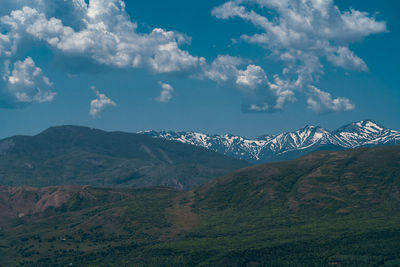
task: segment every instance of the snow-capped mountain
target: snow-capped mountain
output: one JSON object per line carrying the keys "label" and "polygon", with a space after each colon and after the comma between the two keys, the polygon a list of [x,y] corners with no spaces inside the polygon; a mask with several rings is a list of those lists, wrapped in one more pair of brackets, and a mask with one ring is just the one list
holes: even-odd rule
{"label": "snow-capped mountain", "polygon": [[349,124],[334,131],[330,131],[317,126],[307,126],[297,131],[284,133],[277,135],[264,135],[254,139],[249,139],[239,136],[227,134],[223,135],[210,135],[194,132],[167,132],[145,131],[139,133],[158,138],[162,138],[166,139],[203,147],[237,158],[243,159],[254,163],[278,161],[292,159],[313,151],[321,149],[341,149],[354,148],[363,146],[386,145],[391,145],[400,144],[400,132],[385,128],[370,120],[366,120]]}

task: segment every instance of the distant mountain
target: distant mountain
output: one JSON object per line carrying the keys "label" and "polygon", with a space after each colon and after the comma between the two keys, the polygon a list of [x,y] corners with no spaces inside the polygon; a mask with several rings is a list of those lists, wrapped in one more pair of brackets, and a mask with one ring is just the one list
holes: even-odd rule
{"label": "distant mountain", "polygon": [[85,186],[68,186],[41,188],[19,187],[0,187],[0,266],[15,266],[400,266],[400,146],[388,147],[361,148],[339,151],[324,151],[316,152],[292,161],[257,165],[245,168],[215,179],[193,190],[184,192],[163,187],[139,189],[117,188],[96,188]]}
{"label": "distant mountain", "polygon": [[311,152],[325,148],[344,149],[366,146],[389,145],[393,145],[400,144],[400,132],[387,129],[370,120],[366,120],[349,124],[334,131],[330,131],[316,126],[307,126],[297,131],[284,133],[277,135],[264,135],[254,139],[247,139],[243,137],[229,134],[223,135],[210,135],[193,132],[167,132],[145,131],[140,133],[149,136],[204,147],[229,156],[255,163],[272,162],[293,159]]}
{"label": "distant mountain", "polygon": [[156,139],[143,135],[118,132],[108,132],[84,127],[72,126],[52,127],[36,136],[17,136],[5,139],[0,141],[0,185],[7,186],[46,186],[74,184],[100,186],[123,186],[144,187],[160,185],[186,190],[206,182],[215,177],[249,165],[249,163],[220,154],[201,147],[184,144],[161,139]]}

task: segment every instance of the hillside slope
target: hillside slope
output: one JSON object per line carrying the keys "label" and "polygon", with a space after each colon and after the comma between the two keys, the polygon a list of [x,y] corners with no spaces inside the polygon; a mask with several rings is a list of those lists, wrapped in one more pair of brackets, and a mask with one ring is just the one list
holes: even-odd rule
{"label": "hillside slope", "polygon": [[269,205],[278,203],[289,212],[302,211],[321,210],[338,213],[349,213],[353,210],[371,209],[374,203],[382,203],[385,199],[392,200],[400,200],[400,147],[389,147],[363,148],[342,151],[321,151],[313,153],[296,160],[285,162],[257,165],[240,170],[208,183],[195,190],[198,200],[198,205],[218,209],[233,205],[236,209],[253,207],[265,209]]}
{"label": "hillside slope", "polygon": [[30,266],[68,265],[89,266],[352,266],[399,266],[400,260],[400,147],[380,147],[328,152],[317,152],[293,161],[249,167],[219,178],[188,192],[182,192],[166,188],[130,189],[113,189],[85,187],[16,188],[0,188],[0,265],[11,266],[23,265]]}
{"label": "hillside slope", "polygon": [[84,127],[72,126],[52,127],[36,136],[16,136],[0,141],[0,185],[7,186],[47,186],[75,184],[101,186],[125,186],[143,187],[161,185],[187,190],[208,181],[213,178],[249,165],[247,162],[230,158],[203,148],[160,139],[156,139],[141,135],[118,132],[108,132]]}

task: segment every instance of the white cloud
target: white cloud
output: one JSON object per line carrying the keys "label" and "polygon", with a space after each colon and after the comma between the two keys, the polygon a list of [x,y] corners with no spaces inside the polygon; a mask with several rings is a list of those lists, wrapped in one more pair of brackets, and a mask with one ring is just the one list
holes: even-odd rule
{"label": "white cloud", "polygon": [[6,56],[10,56],[12,53],[11,42],[9,36],[0,33],[0,58]]}
{"label": "white cloud", "polygon": [[362,59],[355,55],[353,51],[349,50],[349,48],[347,47],[338,47],[336,48],[330,49],[328,56],[327,54],[327,58],[334,66],[341,67],[351,70],[368,71],[368,68],[366,64]]}
{"label": "white cloud", "polygon": [[99,117],[105,108],[109,107],[116,106],[116,103],[109,98],[104,94],[100,93],[93,85],[91,88],[95,94],[96,94],[97,98],[92,100],[90,104],[90,115],[93,117]]}
{"label": "white cloud", "polygon": [[[293,102],[295,92],[307,93],[306,88],[319,80],[319,76],[324,74],[323,60],[330,62],[333,66],[356,71],[368,71],[368,65],[350,49],[349,45],[370,35],[386,32],[386,23],[375,18],[367,13],[353,10],[343,12],[335,5],[333,0],[231,0],[213,9],[212,14],[216,17],[221,19],[240,18],[254,25],[261,32],[251,35],[242,34],[241,39],[260,46],[266,49],[268,55],[283,62],[285,66],[282,72],[282,77],[275,76],[275,82],[270,84],[270,88],[278,98],[275,108],[281,109],[286,102]],[[347,110],[354,108],[348,99],[339,98],[331,101],[331,105],[327,105],[328,101],[317,104],[310,104],[313,110],[321,110],[316,106],[320,105],[327,109],[336,111]],[[313,97],[309,102],[326,100],[326,97]]]}
{"label": "white cloud", "polygon": [[276,102],[274,106],[274,110],[282,110],[287,102],[292,103],[296,101],[294,90],[296,85],[290,82],[291,81],[282,80],[278,75],[274,75],[274,82],[269,83],[269,87],[270,89],[273,93],[276,98]]}
{"label": "white cloud", "polygon": [[52,84],[47,77],[43,74],[42,69],[36,66],[32,58],[28,57],[23,61],[16,61],[12,67],[9,61],[5,62],[3,78],[5,92],[9,97],[10,105],[22,105],[37,102],[35,103],[51,102],[57,93],[51,91]]}
{"label": "white cloud", "polygon": [[261,105],[260,106],[255,104],[251,104],[249,108],[248,109],[249,112],[269,112],[269,105],[266,103],[265,103]]}
{"label": "white cloud", "polygon": [[244,107],[244,112],[272,112],[283,109],[286,103],[295,101],[294,92],[294,83],[282,80],[276,74],[274,77],[274,82],[270,82],[262,67],[253,64],[245,65],[246,61],[240,58],[226,55],[219,55],[204,72],[205,77],[214,81],[220,84],[225,83],[230,84],[238,88],[243,95]]}
{"label": "white cloud", "polygon": [[337,98],[333,99],[330,93],[321,91],[321,90],[313,86],[309,86],[309,93],[310,95],[307,101],[308,104],[308,108],[316,112],[321,113],[326,113],[334,111],[336,112],[354,110],[355,106],[349,99],[342,97]]}
{"label": "white cloud", "polygon": [[[307,90],[308,86],[318,81],[319,76],[325,74],[322,62],[329,61],[333,66],[358,71],[368,71],[368,65],[349,48],[350,43],[360,40],[369,35],[386,31],[386,24],[364,12],[353,10],[343,12],[330,0],[231,0],[213,10],[211,14],[222,19],[238,17],[249,22],[261,31],[256,34],[239,36],[242,40],[262,46],[270,56],[284,62],[285,66],[280,76],[274,75],[271,82],[261,67],[239,57],[221,55],[208,65],[203,57],[194,56],[181,47],[191,43],[191,38],[178,32],[155,28],[146,33],[138,31],[138,24],[131,19],[125,9],[125,3],[121,0],[73,0],[69,1],[37,0],[5,0],[4,6],[0,19],[0,59],[5,62],[14,60],[18,55],[18,49],[25,43],[34,42],[45,44],[66,61],[78,59],[83,61],[113,68],[145,68],[154,73],[186,73],[198,78],[207,78],[220,84],[227,83],[239,89],[243,95],[248,109],[269,112],[283,109],[285,105],[296,100],[296,93],[311,94]],[[163,102],[170,101],[174,88],[168,89],[163,89],[157,100]],[[35,100],[49,99],[55,96],[40,87],[37,91],[44,96]],[[327,106],[321,102],[324,98],[313,96],[310,101],[321,101],[308,106]],[[28,98],[19,94],[19,99],[32,100],[32,94],[27,94]],[[99,96],[94,105],[100,105],[102,100]],[[330,108],[330,110],[350,110],[345,108]],[[1,75],[7,76],[7,66]],[[345,102],[339,99],[339,106]],[[48,92],[47,98],[42,92]]]}
{"label": "white cloud", "polygon": [[24,37],[28,37],[40,42],[44,42],[53,49],[67,55],[87,57],[96,62],[104,65],[119,68],[130,68],[143,67],[158,73],[180,72],[198,68],[206,61],[202,58],[196,57],[179,48],[180,44],[190,43],[190,38],[177,32],[156,28],[149,33],[137,33],[137,24],[131,21],[125,10],[125,3],[120,0],[91,0],[87,6],[83,0],[75,0],[73,3],[83,26],[77,30],[70,26],[66,26],[62,20],[54,17],[47,17],[45,11],[39,10],[37,6],[33,7],[25,6],[21,9],[12,11],[10,15],[1,17],[0,22],[8,28],[7,37],[13,38],[15,42]]}
{"label": "white cloud", "polygon": [[[215,8],[211,13],[215,16],[222,19],[238,17],[251,23],[263,32],[251,35],[242,35],[242,39],[262,46],[285,61],[297,59],[304,65],[305,56],[310,55],[326,59],[336,66],[348,69],[363,71],[368,70],[365,62],[348,49],[348,44],[372,34],[386,32],[386,23],[377,21],[367,13],[354,10],[342,13],[332,0],[306,0],[302,1],[292,0],[279,1],[275,0],[239,0],[227,2],[221,6]],[[257,4],[263,8],[264,15],[252,10],[248,4]],[[321,69],[319,60],[314,60],[316,70]],[[281,55],[291,56],[286,58]]]}
{"label": "white cloud", "polygon": [[174,88],[169,84],[161,82],[159,82],[160,87],[161,85],[162,90],[160,94],[160,96],[155,99],[156,101],[164,103],[168,102],[172,99],[174,90]]}
{"label": "white cloud", "polygon": [[244,64],[244,60],[240,58],[227,55],[219,55],[211,64],[210,66],[206,66],[204,73],[205,77],[211,80],[220,84],[234,80],[236,80],[239,71],[238,68],[239,66]]}
{"label": "white cloud", "polygon": [[253,66],[252,64],[247,66],[246,70],[239,70],[237,76],[236,83],[240,88],[249,89],[254,89],[259,86],[263,84],[266,84],[267,80],[267,77],[264,71],[260,66],[254,65]]}
{"label": "white cloud", "polygon": [[[132,21],[125,9],[125,3],[121,0],[78,0],[64,1],[42,0],[4,0],[0,14],[0,59],[4,62],[12,61],[19,56],[26,47],[31,47],[31,44],[44,44],[54,51],[55,57],[62,57],[56,62],[63,62],[67,67],[72,66],[71,71],[85,71],[85,66],[90,66],[113,68],[144,68],[154,73],[199,73],[206,63],[204,58],[194,56],[179,47],[191,43],[191,38],[183,34],[159,28],[155,28],[147,33],[138,32],[137,23]],[[50,101],[55,94],[45,91],[40,87],[35,97],[27,93],[17,91],[15,95],[19,101],[30,102],[39,102]],[[0,76],[6,76],[8,68],[0,68]],[[4,105],[5,96],[0,95],[0,105]],[[102,104],[100,100],[93,105]],[[97,114],[96,107],[93,111]]]}

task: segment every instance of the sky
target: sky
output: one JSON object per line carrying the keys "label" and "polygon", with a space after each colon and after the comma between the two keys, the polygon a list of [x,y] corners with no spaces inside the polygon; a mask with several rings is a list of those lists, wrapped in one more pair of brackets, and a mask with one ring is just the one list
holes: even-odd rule
{"label": "sky", "polygon": [[400,130],[400,51],[400,19],[397,14],[400,4],[398,0],[204,0],[200,1],[160,0],[2,0],[0,13],[0,138],[21,134],[34,135],[51,126],[64,125],[80,125],[109,130],[133,132],[145,130],[190,130],[213,134],[230,133],[250,137],[295,130],[311,124],[333,130],[350,122],[371,119],[388,128]]}

